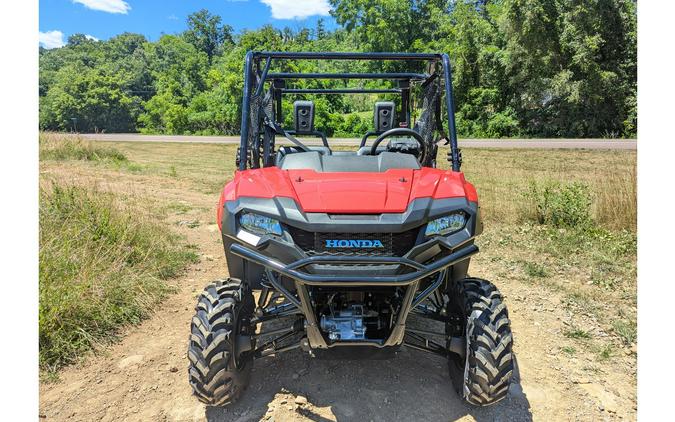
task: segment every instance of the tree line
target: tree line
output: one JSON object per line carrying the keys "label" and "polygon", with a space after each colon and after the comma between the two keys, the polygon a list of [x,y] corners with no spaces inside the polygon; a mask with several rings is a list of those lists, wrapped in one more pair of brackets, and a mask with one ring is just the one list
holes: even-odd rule
{"label": "tree line", "polygon": [[[48,50],[41,48],[39,74],[40,128],[44,130],[92,132],[133,132],[179,134],[239,134],[244,55],[247,50],[445,52],[451,57],[458,133],[463,137],[634,137],[637,130],[637,43],[636,0],[331,0],[332,14],[339,27],[328,31],[321,19],[314,28],[279,29],[269,26],[235,33],[220,17],[202,9],[187,18],[187,30],[179,34],[163,35],[153,43],[140,34],[124,33],[101,42],[79,34],[70,36],[65,47]],[[372,126],[368,97],[316,96],[316,126],[331,135],[360,136]],[[334,63],[330,69],[311,61],[284,64],[284,71],[363,71],[396,70],[397,63]],[[302,81],[299,87],[327,87],[343,81]]]}

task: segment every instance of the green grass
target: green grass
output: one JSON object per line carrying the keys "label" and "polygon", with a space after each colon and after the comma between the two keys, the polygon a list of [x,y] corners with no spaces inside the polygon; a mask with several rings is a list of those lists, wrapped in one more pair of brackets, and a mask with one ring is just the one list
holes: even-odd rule
{"label": "green grass", "polygon": [[613,332],[621,338],[625,345],[629,345],[633,343],[637,340],[637,325],[635,321],[626,322],[622,320],[618,320],[613,322]]}
{"label": "green grass", "polygon": [[571,338],[574,339],[584,340],[591,339],[591,336],[592,337],[590,333],[580,328],[576,327],[572,327],[572,328],[564,332],[565,337]]}
{"label": "green grass", "polygon": [[574,347],[570,346],[563,346],[561,350],[570,356],[572,356],[576,354],[576,350]]}
{"label": "green grass", "polygon": [[141,204],[128,197],[121,197],[89,188],[43,182],[40,192],[39,315],[39,360],[41,369],[52,373],[60,367],[77,361],[87,351],[113,340],[119,328],[125,325],[137,323],[150,314],[159,301],[172,289],[166,280],[179,274],[189,263],[197,261],[197,255],[164,225],[156,221],[156,216]]}
{"label": "green grass", "polygon": [[189,211],[192,210],[192,206],[188,204],[181,202],[171,202],[173,203],[169,203],[166,207],[167,211],[180,215],[185,214]]}
{"label": "green grass", "polygon": [[541,278],[545,278],[549,276],[548,272],[545,265],[534,262],[526,262],[524,265],[524,269],[526,274],[531,277]]}
{"label": "green grass", "polygon": [[615,354],[614,347],[612,344],[608,343],[601,346],[597,349],[597,356],[599,361],[606,361],[612,358]]}

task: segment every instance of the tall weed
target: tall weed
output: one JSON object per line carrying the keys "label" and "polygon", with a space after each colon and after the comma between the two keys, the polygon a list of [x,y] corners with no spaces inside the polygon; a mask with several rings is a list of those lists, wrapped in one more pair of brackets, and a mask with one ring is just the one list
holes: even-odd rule
{"label": "tall weed", "polygon": [[39,346],[40,368],[51,371],[77,360],[86,351],[114,339],[116,331],[123,325],[137,323],[151,312],[153,308],[171,289],[165,280],[178,274],[187,264],[196,260],[196,254],[165,226],[156,222],[146,209],[128,200],[123,204],[118,196],[89,188],[48,183],[40,189],[39,317]]}
{"label": "tall weed", "polygon": [[126,162],[127,158],[123,153],[112,147],[100,145],[77,136],[42,132],[39,136],[39,148],[40,160],[54,160],[58,161],[69,160],[96,161]]}

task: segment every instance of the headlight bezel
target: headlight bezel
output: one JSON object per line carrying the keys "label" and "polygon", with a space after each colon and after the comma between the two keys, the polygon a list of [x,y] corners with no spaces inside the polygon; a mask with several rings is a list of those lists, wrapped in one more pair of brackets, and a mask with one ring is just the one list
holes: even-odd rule
{"label": "headlight bezel", "polygon": [[447,236],[459,232],[465,228],[468,220],[469,219],[467,213],[463,211],[454,211],[447,214],[429,221],[426,225],[424,234],[425,238],[430,238],[436,236]]}
{"label": "headlight bezel", "polygon": [[271,235],[276,236],[283,236],[283,228],[280,221],[278,219],[253,212],[249,211],[243,211],[237,216],[237,221],[240,229],[247,231],[258,236],[267,236]]}

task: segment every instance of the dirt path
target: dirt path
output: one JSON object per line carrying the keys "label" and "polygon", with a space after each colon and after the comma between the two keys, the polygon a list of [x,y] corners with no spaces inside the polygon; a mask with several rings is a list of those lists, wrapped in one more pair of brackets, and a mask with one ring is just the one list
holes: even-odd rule
{"label": "dirt path", "polygon": [[[172,214],[167,221],[187,236],[189,242],[197,244],[202,255],[202,262],[190,268],[186,275],[175,281],[178,291],[159,307],[153,317],[138,326],[128,329],[121,342],[88,358],[84,364],[63,369],[58,382],[42,384],[40,388],[40,414],[46,421],[181,421],[204,420],[214,421],[297,420],[329,421],[454,420],[503,421],[604,420],[635,419],[635,381],[629,370],[622,370],[630,359],[622,357],[610,364],[597,365],[592,356],[568,356],[559,351],[564,339],[561,333],[568,317],[559,296],[508,276],[490,256],[499,255],[499,250],[484,251],[472,265],[472,274],[493,279],[505,295],[512,321],[518,370],[508,398],[493,407],[475,408],[463,405],[452,390],[445,361],[438,357],[411,350],[401,350],[395,359],[386,361],[356,361],[316,360],[297,350],[256,361],[250,386],[242,401],[229,408],[206,408],[193,398],[187,380],[186,348],[190,322],[197,294],[208,281],[225,276],[226,268],[218,233],[214,221],[216,196],[193,192],[178,182],[160,183],[155,176],[150,184],[143,176],[95,173],[76,167],[54,166],[42,170],[54,177],[62,177],[75,182],[96,179],[103,188],[141,194],[159,201],[185,201],[193,208],[185,214]],[[305,396],[309,403],[298,406],[295,401],[297,395]],[[200,225],[192,229],[180,222],[197,220]]]}

